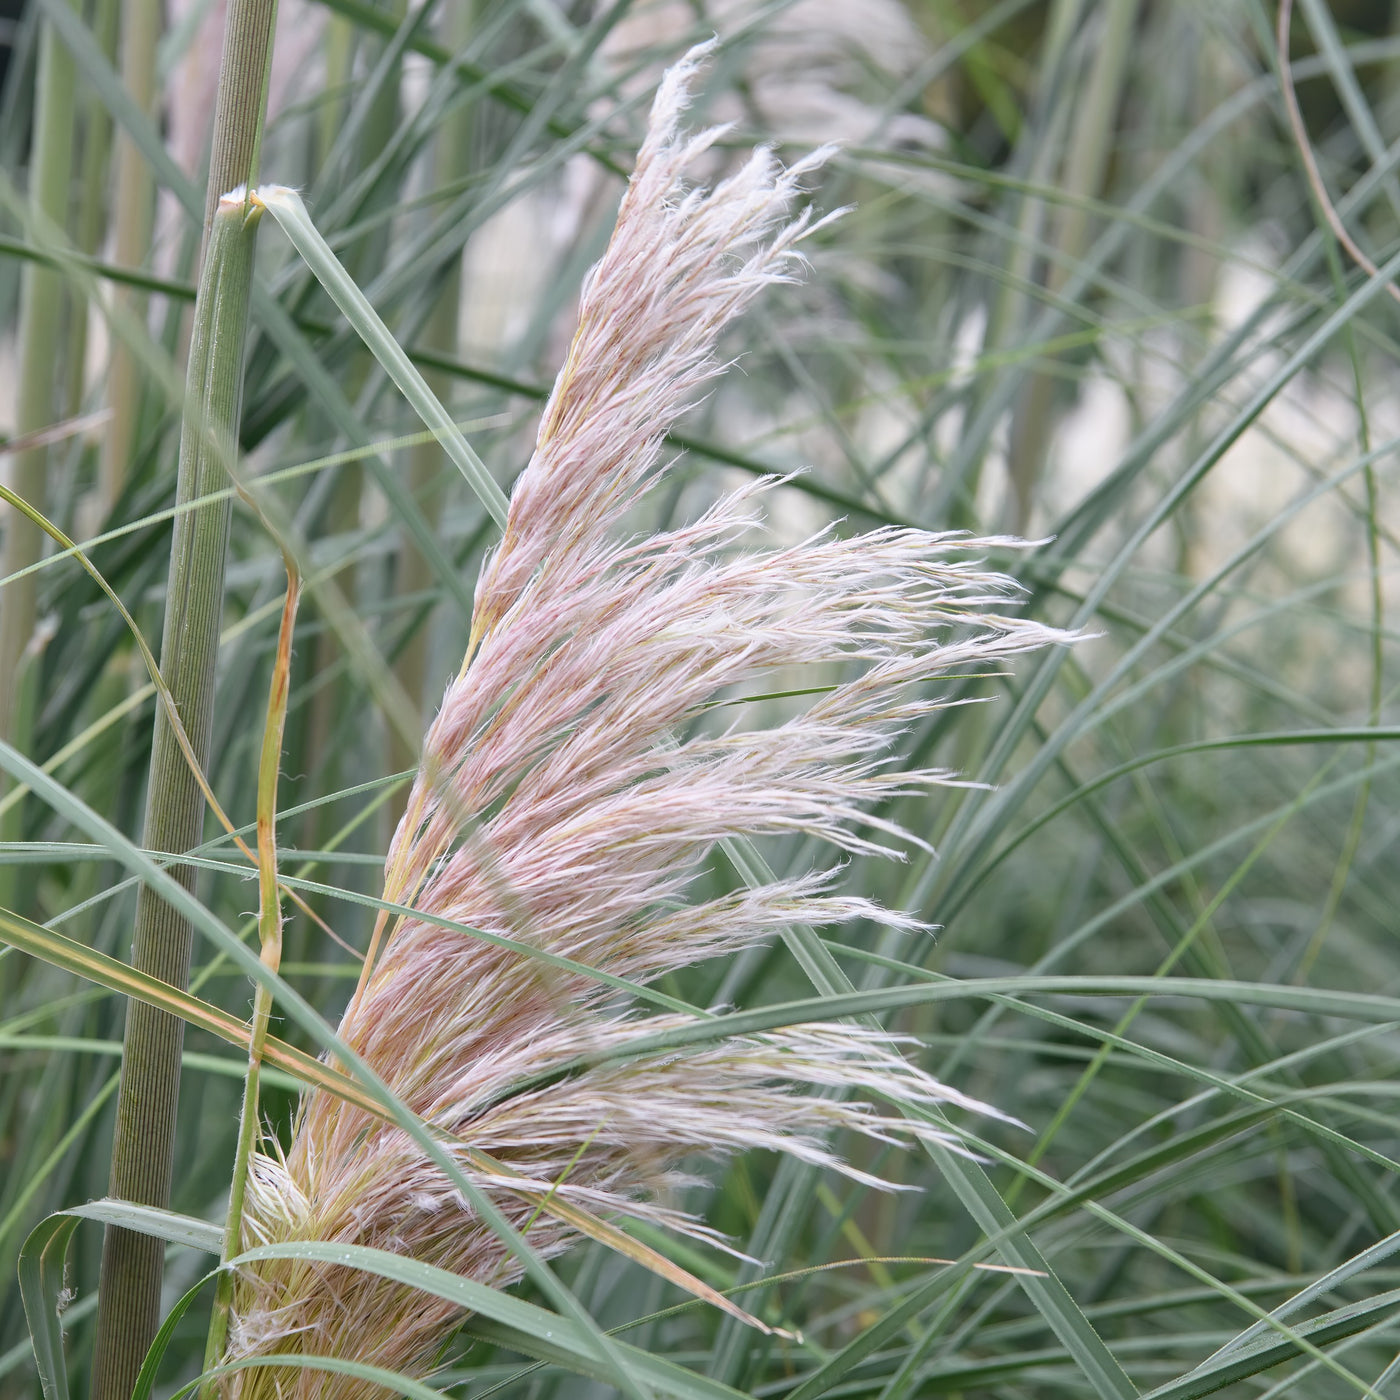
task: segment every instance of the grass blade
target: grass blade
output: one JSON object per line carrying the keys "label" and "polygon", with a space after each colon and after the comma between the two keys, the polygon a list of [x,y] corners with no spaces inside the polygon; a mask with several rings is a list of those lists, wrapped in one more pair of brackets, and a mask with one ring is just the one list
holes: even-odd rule
{"label": "grass blade", "polygon": [[64,1286],[64,1274],[68,1245],[79,1220],[71,1215],[49,1216],[31,1232],[20,1252],[19,1261],[20,1287],[44,1400],[68,1400],[69,1392],[58,1301]]}
{"label": "grass blade", "polygon": [[423,378],[313,224],[298,194],[283,186],[263,186],[252,195],[255,202],[272,213],[295,248],[378,361],[435,436],[497,524],[505,528],[509,501]]}

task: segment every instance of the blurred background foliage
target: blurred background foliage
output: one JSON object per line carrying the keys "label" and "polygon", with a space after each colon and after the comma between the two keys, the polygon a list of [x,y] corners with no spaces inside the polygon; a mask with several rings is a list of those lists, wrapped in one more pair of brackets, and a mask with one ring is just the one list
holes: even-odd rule
{"label": "blurred background foliage", "polygon": [[[1400,16],[1390,3],[1298,0],[1287,54],[1321,184],[1310,181],[1283,98],[1273,5],[1226,0],[281,0],[263,173],[303,189],[314,219],[505,486],[528,456],[539,403],[565,352],[582,275],[602,250],[660,68],[712,31],[725,40],[695,117],[735,124],[704,179],[757,140],[794,155],[838,141],[813,200],[852,209],[809,242],[810,277],[768,299],[731,340],[736,367],[684,425],[682,460],[637,527],[683,518],[753,472],[807,470],[773,498],[779,535],[903,522],[1047,540],[997,559],[1026,582],[1028,612],[1097,634],[1006,679],[957,683],[974,705],[905,735],[904,754],[989,785],[902,802],[892,814],[937,852],[851,863],[846,883],[940,926],[928,936],[839,929],[833,951],[858,986],[942,976],[997,984],[889,1019],[923,1063],[1027,1125],[973,1122],[998,1201],[969,1202],[917,1153],[856,1159],[912,1189],[883,1194],[785,1162],[711,1164],[688,1202],[763,1264],[680,1254],[721,1287],[789,1274],[741,1297],[802,1341],[749,1334],[694,1303],[673,1290],[595,1245],[560,1266],[605,1326],[754,1396],[1400,1396],[1396,1072],[1400,1062],[1400,781],[1394,688],[1400,327],[1390,291],[1400,244]],[[51,439],[3,460],[22,494],[80,542],[154,641],[162,613],[180,407],[151,363],[181,362],[224,0],[85,0],[69,9],[87,37],[55,45],[63,130],[41,150],[33,111],[43,32],[69,0],[34,0],[5,23],[0,150],[0,433]],[[364,948],[389,833],[416,748],[383,717],[386,686],[427,717],[462,655],[471,585],[493,529],[444,457],[274,228],[259,246],[260,281],[292,321],[291,340],[255,315],[241,433],[248,465],[297,522],[314,572],[350,598],[377,651],[368,667],[313,603],[299,624],[282,790],[281,862],[349,948]],[[122,1001],[10,951],[0,979],[0,1396],[36,1393],[12,1259],[47,1212],[105,1193]],[[28,573],[16,514],[5,513],[0,608],[15,644],[0,660],[4,736],[127,834],[140,831],[153,698],[124,625],[88,575],[51,549]],[[0,902],[119,958],[128,950],[135,890],[109,855],[13,785],[0,796]],[[235,821],[252,821],[262,712],[283,584],[281,558],[253,515],[237,508],[231,545],[210,778]],[[219,1219],[236,1129],[239,1062],[195,1031],[187,1037],[174,1208]],[[467,1334],[438,1382],[455,1393],[577,1397],[605,1389]],[[748,1007],[812,994],[779,946],[685,974],[676,994]],[[345,1002],[356,964],[307,918],[289,920],[283,972],[329,1015]],[[1009,1276],[940,1269],[1018,1218],[1064,1288],[1033,1293]],[[211,820],[200,897],[250,937],[255,887]],[[69,1370],[83,1387],[99,1232],[74,1239]],[[58,259],[56,310],[38,343],[18,334],[23,280]],[[246,1015],[249,990],[224,962],[196,949],[199,994]],[[195,1310],[177,1330],[166,1388],[198,1371],[203,1322]],[[124,359],[104,310],[120,304],[149,332],[148,367]],[[1384,275],[1369,279],[1328,228],[1325,201]],[[1075,978],[1191,979],[1138,998]],[[764,853],[779,872],[811,868],[824,853],[775,844]],[[271,1129],[286,1134],[294,1097],[274,1086],[264,1100]],[[172,1300],[207,1264],[171,1249]],[[1352,1015],[1329,990],[1391,998]],[[1290,1332],[1241,1333],[1274,1309]],[[1250,987],[1299,989],[1287,1009]],[[1096,1336],[1122,1369],[1095,1371]],[[48,182],[47,224],[28,213]]]}

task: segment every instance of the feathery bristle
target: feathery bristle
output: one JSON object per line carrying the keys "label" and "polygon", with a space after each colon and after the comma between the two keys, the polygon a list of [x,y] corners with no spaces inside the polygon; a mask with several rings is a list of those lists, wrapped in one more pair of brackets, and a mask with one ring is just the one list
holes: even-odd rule
{"label": "feathery bristle", "polygon": [[[383,929],[340,1033],[415,1111],[516,1175],[492,1175],[462,1156],[463,1167],[547,1256],[577,1238],[566,1224],[521,1196],[522,1184],[606,1216],[631,1216],[711,1239],[705,1227],[656,1199],[689,1155],[768,1148],[881,1185],[836,1156],[827,1140],[842,1129],[884,1142],[946,1136],[916,1119],[874,1111],[868,1097],[914,1111],[942,1103],[989,1111],[916,1068],[891,1037],[848,1023],[799,1026],[658,1056],[608,1060],[551,1080],[550,1072],[683,1024],[684,1016],[638,1013],[597,980],[440,925],[443,919],[503,936],[635,982],[763,941],[794,920],[820,926],[857,918],[910,928],[914,921],[835,891],[828,872],[689,904],[687,890],[720,840],[805,832],[848,852],[898,851],[905,834],[870,815],[871,805],[948,780],[941,772],[897,773],[886,762],[897,732],[946,702],[917,689],[930,678],[1001,661],[1064,636],[1002,612],[1015,586],[968,557],[999,542],[889,528],[847,540],[827,532],[792,547],[755,547],[770,479],[733,493],[692,524],[642,539],[619,539],[619,521],[658,475],[666,431],[720,369],[718,335],[766,286],[791,278],[810,215],[789,210],[824,152],[785,170],[764,150],[710,191],[686,188],[682,172],[722,133],[679,131],[702,47],[666,75],[609,247],[584,287],[578,331],[542,418],[535,453],[515,486],[506,532],[478,582],[469,655],[426,736],[423,764],[390,850],[384,898],[420,911]],[[257,1156],[249,1189],[248,1242],[322,1238],[396,1250],[493,1284],[512,1278],[512,1258],[403,1132],[321,1092],[308,1093],[287,1157]],[[421,1374],[459,1315],[448,1305],[348,1268],[270,1261],[240,1275],[230,1355],[290,1349],[345,1355]],[[777,671],[815,665],[842,675],[802,711],[771,729],[715,725],[714,701],[760,691]],[[321,1395],[326,1377],[252,1369],[229,1379],[230,1395]],[[336,1396],[370,1396],[375,1388],[337,1377]]]}

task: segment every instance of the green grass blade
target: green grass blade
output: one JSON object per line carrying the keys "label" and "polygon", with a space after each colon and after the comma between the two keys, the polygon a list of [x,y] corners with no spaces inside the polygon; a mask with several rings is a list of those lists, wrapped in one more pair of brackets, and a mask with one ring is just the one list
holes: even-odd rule
{"label": "green grass blade", "polygon": [[1064,994],[1079,996],[1178,998],[1243,1006],[1248,1005],[1385,1025],[1400,1019],[1400,998],[1382,994],[1339,991],[1300,986],[1182,977],[1161,978],[1125,976],[1032,975],[965,979],[926,985],[904,985],[786,1002],[752,1010],[726,1013],[602,1050],[590,1058],[573,1061],[502,1091],[504,1098],[531,1092],[591,1065],[671,1053],[684,1048],[816,1021],[883,1013],[900,1008],[997,995]]}
{"label": "green grass blade", "polygon": [[[1197,1400],[1298,1356],[1301,1348],[1288,1339],[1269,1339],[1243,1351],[1212,1359],[1181,1378],[1146,1392],[1141,1400]],[[1300,1326],[1297,1330],[1300,1336],[1318,1349],[1373,1327],[1380,1328],[1392,1324],[1400,1307],[1400,1290],[1389,1290],[1366,1300],[1340,1307]]]}
{"label": "green grass blade", "polygon": [[212,1368],[174,1393],[171,1400],[177,1400],[193,1391],[196,1386],[246,1369],[287,1368],[347,1376],[375,1384],[388,1393],[409,1400],[450,1400],[442,1392],[404,1375],[384,1368],[347,1358],[300,1354],[274,1354],[266,1356],[248,1357]]}
{"label": "green grass blade", "polygon": [[91,1202],[64,1210],[63,1215],[114,1225],[208,1254],[218,1255],[221,1238],[220,1227],[209,1222],[175,1212],[111,1198]]}
{"label": "green grass blade", "polygon": [[370,303],[316,229],[296,191],[280,186],[264,186],[255,192],[255,201],[273,214],[295,248],[378,361],[435,436],[499,527],[504,528],[509,507],[507,498]]}
{"label": "green grass blade", "polygon": [[[355,1268],[417,1289],[458,1305],[474,1315],[473,1326],[481,1319],[491,1319],[509,1330],[510,1334],[546,1350],[548,1359],[580,1375],[608,1379],[607,1369],[600,1369],[597,1355],[575,1322],[496,1289],[402,1255],[364,1246],[313,1241],[255,1247],[230,1261],[230,1267],[265,1259],[299,1259]],[[734,1391],[678,1367],[669,1366],[635,1348],[619,1344],[642,1384],[678,1400],[733,1400]]]}
{"label": "green grass blade", "polygon": [[[980,1165],[936,1145],[924,1146],[984,1234],[1000,1236],[1000,1252],[1007,1263],[1030,1272],[1019,1275],[1021,1286],[1074,1358],[1091,1387],[1102,1400],[1130,1400],[1139,1393],[1029,1236],[1016,1231],[1014,1215]],[[918,1293],[848,1345],[795,1392],[791,1400],[812,1400],[834,1385],[873,1350],[901,1332],[946,1287],[941,1279],[936,1288]],[[868,1014],[875,1006],[852,1012],[839,1011],[836,1002],[856,1003],[863,999],[816,931],[805,925],[788,925],[783,932],[784,941],[823,997],[812,1004],[823,1006],[822,1019],[847,1014]],[[750,888],[771,881],[774,874],[750,842],[726,844],[726,853]]]}
{"label": "green grass blade", "polygon": [[130,1400],[149,1400],[155,1384],[157,1372],[171,1341],[184,1316],[207,1284],[216,1277],[217,1271],[211,1270],[185,1292],[166,1315],[144,1358]]}
{"label": "green grass blade", "polygon": [[34,1358],[45,1400],[68,1400],[69,1392],[58,1301],[64,1287],[64,1274],[69,1241],[79,1221],[72,1216],[49,1216],[31,1231],[20,1251],[19,1266],[20,1289],[32,1341]]}
{"label": "green grass blade", "polygon": [[[744,1393],[688,1370],[665,1357],[626,1346],[629,1361],[653,1393],[669,1396],[676,1400],[738,1400]],[[481,1318],[472,1318],[463,1330],[475,1337],[604,1382],[608,1379],[598,1368],[563,1348],[555,1338]]]}

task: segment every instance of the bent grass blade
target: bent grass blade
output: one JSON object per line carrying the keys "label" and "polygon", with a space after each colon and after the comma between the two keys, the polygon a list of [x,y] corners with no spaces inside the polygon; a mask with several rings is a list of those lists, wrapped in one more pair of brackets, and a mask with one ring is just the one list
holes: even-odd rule
{"label": "bent grass blade", "polygon": [[250,194],[251,201],[271,213],[290,241],[379,362],[431,430],[499,527],[504,529],[509,509],[507,498],[365,296],[313,224],[301,198],[295,191],[283,186],[262,186]]}

